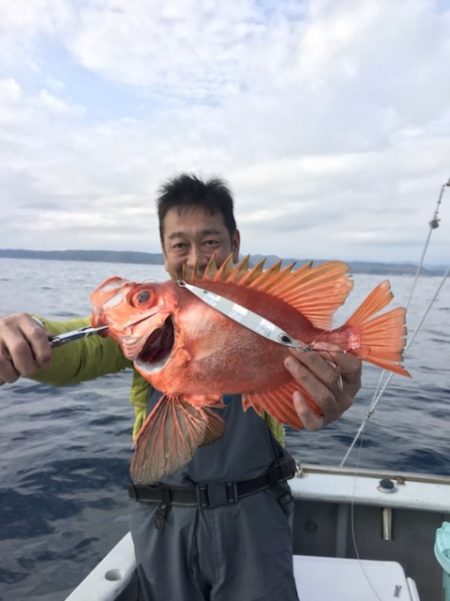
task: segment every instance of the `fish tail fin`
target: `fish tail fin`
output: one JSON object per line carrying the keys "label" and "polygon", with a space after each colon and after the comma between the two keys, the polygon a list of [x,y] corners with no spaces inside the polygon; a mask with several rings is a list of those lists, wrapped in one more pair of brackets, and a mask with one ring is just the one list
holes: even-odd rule
{"label": "fish tail fin", "polygon": [[382,315],[374,316],[390,302],[393,296],[387,279],[375,288],[347,321],[344,327],[349,326],[356,332],[359,339],[358,348],[351,351],[357,356],[366,361],[370,362],[387,370],[406,376],[411,377],[409,372],[400,365],[403,355],[407,330],[405,320],[406,310],[401,307],[392,310]]}
{"label": "fish tail fin", "polygon": [[143,424],[136,441],[136,446],[130,466],[130,474],[134,482],[140,484],[150,484],[158,481],[166,475],[182,467],[191,460],[198,447],[204,444],[210,444],[223,435],[224,429],[223,419],[210,407],[191,403],[187,400],[178,396],[163,395],[159,400]]}

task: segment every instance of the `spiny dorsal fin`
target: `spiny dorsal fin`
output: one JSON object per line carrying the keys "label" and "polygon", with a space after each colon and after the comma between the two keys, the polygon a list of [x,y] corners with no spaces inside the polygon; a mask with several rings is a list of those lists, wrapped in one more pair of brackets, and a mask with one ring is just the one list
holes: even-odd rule
{"label": "spiny dorsal fin", "polygon": [[182,280],[186,280],[189,279],[188,276],[188,267],[186,263],[183,263],[180,270],[179,269],[178,279]]}
{"label": "spiny dorsal fin", "polygon": [[213,280],[218,270],[216,259],[216,255],[215,252],[211,258],[210,258],[205,270],[201,279],[204,280]]}
{"label": "spiny dorsal fin", "polygon": [[250,256],[247,254],[233,270],[229,275],[226,281],[228,283],[238,283],[245,273],[247,273],[249,269]]}
{"label": "spiny dorsal fin", "polygon": [[282,269],[273,277],[258,286],[258,290],[266,292],[271,292],[277,286],[280,281],[284,280],[287,273],[290,273],[296,264],[294,261]]}
{"label": "spiny dorsal fin", "polygon": [[226,281],[229,275],[233,271],[233,254],[230,254],[225,260],[220,267],[217,272],[214,278],[214,281],[222,281],[220,282]]}
{"label": "spiny dorsal fin", "polygon": [[342,305],[353,286],[351,279],[348,274],[348,267],[345,263],[337,261],[329,261],[313,267],[311,261],[293,271],[294,263],[281,269],[281,262],[264,271],[265,258],[252,268],[248,267],[248,257],[244,258],[237,266],[233,266],[233,255],[229,255],[213,277],[202,276],[204,281],[223,282],[256,290],[267,295],[269,303],[269,297],[274,297],[284,301],[310,320],[314,326],[324,329],[330,329],[331,319],[338,307]]}
{"label": "spiny dorsal fin", "polygon": [[262,259],[252,268],[249,269],[247,273],[243,276],[239,282],[239,285],[245,286],[249,287],[249,286],[263,271],[264,266],[265,262],[265,259]]}
{"label": "spiny dorsal fin", "polygon": [[248,286],[251,288],[257,288],[259,291],[266,281],[274,279],[274,275],[280,271],[282,261],[280,260],[267,270],[261,272]]}

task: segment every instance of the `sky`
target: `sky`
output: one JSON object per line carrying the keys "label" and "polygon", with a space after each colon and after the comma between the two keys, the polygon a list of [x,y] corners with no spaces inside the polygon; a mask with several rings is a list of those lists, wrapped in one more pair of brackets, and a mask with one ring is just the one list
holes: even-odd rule
{"label": "sky", "polygon": [[[155,199],[162,182],[181,172],[224,179],[233,191],[243,253],[322,259],[419,262],[438,198],[450,175],[450,0],[165,0],[0,0],[0,248],[159,251]],[[441,227],[434,231],[425,263],[447,265],[450,258],[450,187],[445,187],[440,208]]]}

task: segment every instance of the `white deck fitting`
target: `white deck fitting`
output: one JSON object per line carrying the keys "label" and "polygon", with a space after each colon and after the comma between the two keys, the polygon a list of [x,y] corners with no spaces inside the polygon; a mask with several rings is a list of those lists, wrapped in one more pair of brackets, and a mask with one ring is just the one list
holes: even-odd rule
{"label": "white deck fitting", "polygon": [[416,587],[414,582],[406,578],[402,567],[398,563],[366,560],[303,556],[294,556],[294,572],[298,591],[301,601],[420,601],[418,596]]}

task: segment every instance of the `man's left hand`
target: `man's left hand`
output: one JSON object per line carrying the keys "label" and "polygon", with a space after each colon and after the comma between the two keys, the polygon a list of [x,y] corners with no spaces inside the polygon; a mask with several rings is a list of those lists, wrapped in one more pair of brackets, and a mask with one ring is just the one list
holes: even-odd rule
{"label": "man's left hand", "polygon": [[285,367],[304,390],[308,392],[316,403],[320,410],[322,415],[318,415],[310,406],[305,395],[299,390],[293,394],[293,402],[296,410],[306,429],[311,430],[318,430],[336,419],[351,406],[353,400],[361,385],[361,361],[350,353],[344,353],[336,346],[320,342],[320,351],[303,351],[291,349],[291,356],[285,360]]}

